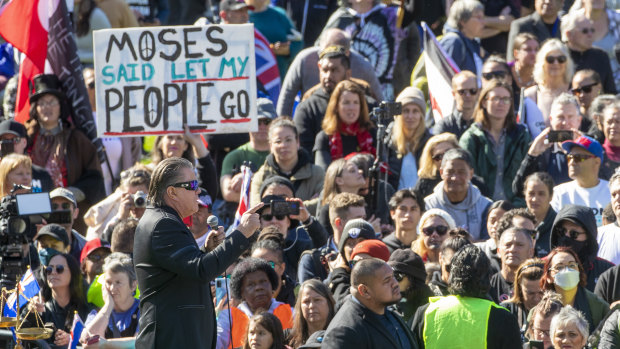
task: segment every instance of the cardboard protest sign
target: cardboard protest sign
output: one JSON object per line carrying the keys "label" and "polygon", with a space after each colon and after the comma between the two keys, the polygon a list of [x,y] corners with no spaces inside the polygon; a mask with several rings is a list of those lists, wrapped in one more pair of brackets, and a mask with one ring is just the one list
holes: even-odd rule
{"label": "cardboard protest sign", "polygon": [[183,124],[189,124],[192,133],[232,133],[257,131],[254,32],[252,24],[236,25],[182,26],[99,30],[94,32],[95,70],[96,77],[97,127],[99,136],[126,136],[183,133]]}

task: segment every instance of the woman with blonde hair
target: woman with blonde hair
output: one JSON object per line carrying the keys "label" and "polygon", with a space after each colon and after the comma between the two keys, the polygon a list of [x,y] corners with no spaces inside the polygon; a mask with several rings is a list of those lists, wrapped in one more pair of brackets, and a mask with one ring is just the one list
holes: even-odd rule
{"label": "woman with blonde hair", "polygon": [[375,154],[375,139],[376,135],[374,127],[369,118],[368,109],[362,87],[350,80],[342,80],[335,88],[330,98],[322,125],[322,131],[317,134],[313,151],[316,165],[326,168],[332,161],[346,156],[351,153],[356,152]]}
{"label": "woman with blonde hair", "polygon": [[[12,153],[2,158],[0,162],[0,198],[11,194],[14,185],[22,185],[30,187],[32,182],[32,161],[28,156],[15,153]],[[28,192],[30,190],[21,189],[14,193],[17,194]]]}
{"label": "woman with blonde hair", "polygon": [[543,275],[544,261],[538,258],[531,258],[524,261],[519,267],[515,275],[513,287],[513,296],[506,301],[499,304],[506,308],[517,318],[520,328],[527,324],[527,318],[529,311],[537,305],[541,300],[544,293],[540,285],[540,281]]}
{"label": "woman with blonde hair", "polygon": [[525,126],[516,123],[513,105],[512,87],[498,80],[493,80],[482,90],[474,112],[474,123],[465,131],[460,140],[461,147],[472,154],[474,171],[483,178],[491,193],[488,197],[494,201],[503,200],[509,200],[514,206],[525,206],[525,201],[512,191],[512,182],[528,149],[531,138]]}
{"label": "woman with blonde hair", "polygon": [[439,209],[430,209],[424,213],[420,219],[418,226],[418,238],[411,244],[411,249],[423,258],[424,263],[439,263],[439,254],[442,243],[448,238],[448,231],[456,227],[455,221],[446,211]]}
{"label": "woman with blonde hair", "polygon": [[[423,148],[420,160],[420,166],[418,170],[418,180],[413,190],[423,198],[432,194],[435,187],[441,180],[439,171],[444,153],[451,149],[460,148],[457,138],[454,134],[446,132],[441,134],[430,137]],[[474,175],[471,182],[478,187],[484,196],[488,196],[488,189],[481,177]]]}
{"label": "woman with blonde hair", "polygon": [[394,116],[394,120],[388,127],[388,134],[392,135],[385,140],[387,148],[387,160],[390,171],[388,177],[388,181],[396,190],[408,188],[412,188],[417,182],[418,178],[418,169],[423,148],[426,143],[431,136],[430,132],[426,128],[424,120],[426,109],[425,99],[422,91],[414,87],[407,87],[397,96],[396,101],[402,103],[402,114]]}
{"label": "woman with blonde hair", "polygon": [[549,116],[553,100],[564,92],[569,92],[570,85],[574,71],[574,64],[571,58],[569,48],[558,39],[549,39],[542,44],[536,56],[533,73],[533,78],[536,84],[526,89],[524,93],[525,97],[524,101],[525,113],[527,117],[525,121],[531,134],[532,138],[538,136],[545,128],[549,127]]}

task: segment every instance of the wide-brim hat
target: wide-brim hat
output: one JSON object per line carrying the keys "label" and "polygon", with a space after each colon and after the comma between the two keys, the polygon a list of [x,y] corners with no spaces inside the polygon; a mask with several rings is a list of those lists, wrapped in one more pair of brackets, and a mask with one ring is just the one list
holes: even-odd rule
{"label": "wide-brim hat", "polygon": [[34,103],[41,97],[46,94],[51,94],[55,96],[60,99],[64,99],[65,95],[62,91],[62,86],[60,81],[56,75],[52,74],[41,74],[34,77],[33,82],[34,88],[34,92],[30,95],[29,99],[30,103]]}

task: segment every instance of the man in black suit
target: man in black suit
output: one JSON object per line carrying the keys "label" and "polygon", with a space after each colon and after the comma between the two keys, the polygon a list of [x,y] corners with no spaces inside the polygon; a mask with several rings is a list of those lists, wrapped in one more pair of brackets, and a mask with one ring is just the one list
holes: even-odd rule
{"label": "man in black suit", "polygon": [[255,210],[261,209],[262,203],[244,213],[237,229],[212,251],[207,253],[204,246],[199,248],[183,219],[197,211],[199,187],[192,163],[182,158],[169,158],[159,163],[152,175],[148,198],[150,204],[136,228],[134,247],[134,263],[139,286],[141,291],[139,333],[136,340],[136,348],[214,348],[216,341],[216,323],[212,296],[209,283],[224,272],[250,245],[248,238],[260,227],[259,217]]}
{"label": "man in black suit", "polygon": [[337,313],[326,330],[322,348],[349,348],[364,349],[388,347],[401,349],[418,348],[409,329],[398,315],[386,307],[399,302],[401,296],[398,281],[395,279],[393,269],[382,260],[374,258],[362,260],[356,263],[351,274],[351,295]]}
{"label": "man in black suit", "polygon": [[541,45],[547,38],[560,38],[561,35],[560,20],[558,13],[562,8],[564,0],[535,0],[535,12],[529,15],[516,20],[511,23],[506,54],[507,61],[514,61],[513,52],[514,41],[517,34],[524,32],[529,32],[536,36]]}

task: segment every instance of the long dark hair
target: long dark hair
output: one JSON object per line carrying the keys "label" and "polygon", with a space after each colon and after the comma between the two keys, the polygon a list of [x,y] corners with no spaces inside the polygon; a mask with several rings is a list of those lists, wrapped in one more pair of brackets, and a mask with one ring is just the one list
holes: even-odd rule
{"label": "long dark hair", "polygon": [[273,340],[272,345],[270,349],[281,349],[285,348],[284,343],[284,336],[282,326],[280,320],[274,315],[268,312],[263,312],[252,317],[249,322],[246,331],[244,342],[243,349],[250,349],[249,340],[250,325],[255,324],[262,326],[266,330],[271,333]]}
{"label": "long dark hair", "polygon": [[295,305],[294,312],[293,326],[291,331],[291,335],[289,341],[289,345],[296,348],[304,344],[311,334],[309,331],[307,322],[303,315],[301,307],[302,305],[302,293],[306,288],[314,291],[326,299],[329,308],[329,312],[326,324],[324,329],[325,330],[335,315],[335,300],[326,285],[317,279],[310,279],[305,281],[304,281],[300,287],[297,300]]}
{"label": "long dark hair", "polygon": [[[64,257],[67,263],[71,278],[69,286],[70,294],[70,301],[67,307],[67,319],[65,319],[65,325],[67,328],[71,328],[73,320],[74,312],[83,309],[87,305],[85,284],[81,272],[79,263],[77,261],[72,255],[63,253],[63,254],[56,255]],[[47,275],[44,266],[41,266],[43,282],[41,286],[41,294],[43,301],[47,302],[52,300],[52,291],[47,282]]]}
{"label": "long dark hair", "polygon": [[80,0],[74,10],[77,17],[75,21],[75,26],[76,36],[81,37],[87,35],[90,29],[90,17],[93,11],[97,7],[94,0]]}

